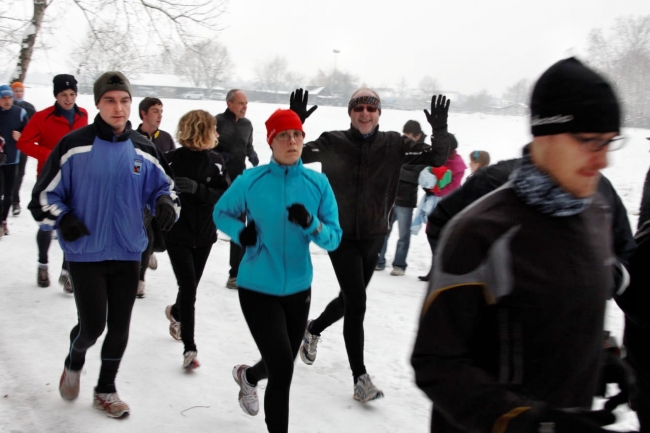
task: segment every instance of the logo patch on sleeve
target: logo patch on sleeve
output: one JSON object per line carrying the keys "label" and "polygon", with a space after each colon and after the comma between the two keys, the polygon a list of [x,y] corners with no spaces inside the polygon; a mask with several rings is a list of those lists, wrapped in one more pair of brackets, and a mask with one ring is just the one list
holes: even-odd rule
{"label": "logo patch on sleeve", "polygon": [[135,159],[134,162],[133,173],[136,175],[141,175],[141,171],[143,162],[141,159]]}

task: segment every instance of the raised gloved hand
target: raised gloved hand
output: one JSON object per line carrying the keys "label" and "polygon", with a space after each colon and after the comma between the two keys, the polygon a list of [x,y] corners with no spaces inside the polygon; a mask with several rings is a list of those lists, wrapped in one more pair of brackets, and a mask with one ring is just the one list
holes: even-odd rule
{"label": "raised gloved hand", "polygon": [[257,154],[255,153],[257,152],[254,152],[250,154],[248,158],[251,163],[254,167],[257,167],[259,164],[259,159]]}
{"label": "raised gloved hand", "polygon": [[425,109],[424,111],[427,121],[432,127],[434,131],[434,137],[436,130],[447,129],[447,121],[450,102],[444,95],[438,95],[436,101],[436,95],[433,95],[431,102],[431,113]]}
{"label": "raised gloved hand", "polygon": [[306,89],[303,94],[303,88],[300,88],[291,93],[290,100],[290,109],[296,113],[300,118],[301,122],[304,124],[305,120],[319,107],[316,105],[312,106],[308,111],[307,107],[308,101],[308,95],[309,93]]}
{"label": "raised gloved hand", "polygon": [[171,197],[167,195],[161,195],[157,200],[155,208],[155,216],[158,227],[161,231],[167,231],[171,230],[176,218],[176,213]]}
{"label": "raised gloved hand", "polygon": [[293,223],[299,225],[303,228],[308,228],[312,221],[312,216],[303,205],[298,203],[294,203],[289,207],[287,208],[289,215],[288,220]]}
{"label": "raised gloved hand", "polygon": [[254,246],[257,241],[257,233],[255,223],[254,221],[250,221],[248,225],[244,227],[244,229],[240,232],[239,237],[239,242],[242,247]]}
{"label": "raised gloved hand", "polygon": [[186,177],[176,177],[175,182],[178,189],[181,193],[195,194],[199,184],[195,181]]}
{"label": "raised gloved hand", "polygon": [[63,240],[67,242],[73,242],[84,236],[91,235],[86,225],[71,212],[68,212],[61,217],[58,224],[58,229]]}

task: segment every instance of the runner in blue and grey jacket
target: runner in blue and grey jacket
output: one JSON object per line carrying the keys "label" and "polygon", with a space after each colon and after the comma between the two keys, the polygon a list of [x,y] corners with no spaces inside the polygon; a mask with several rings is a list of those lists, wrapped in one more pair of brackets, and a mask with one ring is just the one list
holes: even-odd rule
{"label": "runner in blue and grey jacket", "polygon": [[99,378],[94,395],[94,407],[105,410],[110,417],[121,417],[129,413],[129,406],[118,398],[115,386],[115,378],[127,344],[131,313],[138,285],[140,256],[148,243],[142,217],[145,206],[150,208],[162,230],[170,230],[180,211],[171,172],[167,164],[148,140],[132,129],[129,121],[131,94],[129,81],[120,72],[106,72],[94,84],[94,96],[99,113],[92,124],[74,131],[63,138],[50,154],[34,188],[29,208],[37,222],[46,228],[58,230],[59,241],[69,263],[78,315],[78,323],[71,331],[69,352],[59,387],[60,395],[67,400],[75,400],[79,392],[79,379],[87,351],[108,327],[101,354],[102,362]]}

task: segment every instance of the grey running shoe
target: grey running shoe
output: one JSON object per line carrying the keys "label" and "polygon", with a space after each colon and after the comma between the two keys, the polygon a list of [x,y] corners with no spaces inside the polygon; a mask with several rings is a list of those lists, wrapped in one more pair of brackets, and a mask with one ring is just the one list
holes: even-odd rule
{"label": "grey running shoe", "polygon": [[308,320],[307,325],[303,339],[302,344],[299,351],[301,360],[308,365],[312,365],[315,361],[317,354],[317,346],[320,339],[320,335],[314,335],[309,331],[309,327],[313,320]]}
{"label": "grey running shoe", "polygon": [[187,370],[192,370],[196,368],[200,367],[200,363],[197,358],[197,351],[189,351],[184,353],[184,355],[183,368]]}
{"label": "grey running shoe", "polygon": [[145,281],[140,280],[139,282],[137,291],[136,296],[138,298],[145,298]]}
{"label": "grey running shoe", "polygon": [[181,340],[181,322],[177,321],[172,314],[172,305],[168,305],[165,310],[165,314],[167,318],[170,322],[169,329],[170,335],[176,340]]}
{"label": "grey running shoe", "polygon": [[60,381],[59,390],[60,394],[63,399],[71,401],[76,399],[79,395],[80,383],[80,377],[81,371],[75,371],[64,368]]}
{"label": "grey running shoe", "polygon": [[390,275],[395,276],[403,276],[405,275],[405,271],[403,268],[395,266],[391,272]]}
{"label": "grey running shoe", "polygon": [[354,386],[354,399],[363,403],[384,397],[383,392],[375,387],[370,378],[368,374],[362,374],[359,378]]}
{"label": "grey running shoe", "polygon": [[38,267],[37,278],[37,283],[38,287],[49,287],[50,285],[50,281],[48,271],[48,267],[46,266],[40,266]]}
{"label": "grey running shoe", "polygon": [[153,252],[150,256],[148,264],[148,267],[153,270],[156,270],[158,267],[158,262],[156,257],[154,253]]}
{"label": "grey running shoe", "polygon": [[385,268],[385,266],[380,265],[376,265],[375,267],[375,271],[383,271]]}
{"label": "grey running shoe", "polygon": [[66,293],[73,293],[73,289],[72,280],[70,275],[69,272],[64,269],[63,268],[59,277],[58,281],[63,287],[63,291]]}
{"label": "grey running shoe", "polygon": [[250,367],[246,365],[237,365],[232,369],[232,374],[235,381],[240,387],[238,398],[240,406],[245,413],[254,416],[258,414],[259,410],[259,402],[256,390],[256,386],[253,386],[248,383],[245,378],[245,371]]}
{"label": "grey running shoe", "polygon": [[234,290],[237,290],[238,288],[237,281],[237,277],[229,277],[227,281],[226,288]]}
{"label": "grey running shoe", "polygon": [[127,403],[123,402],[119,397],[117,393],[97,393],[95,390],[94,396],[93,407],[100,410],[104,410],[107,412],[107,416],[114,418],[120,418],[129,415],[130,409]]}
{"label": "grey running shoe", "polygon": [[20,215],[21,211],[21,208],[20,203],[13,203],[12,206],[12,214],[13,216],[17,216]]}

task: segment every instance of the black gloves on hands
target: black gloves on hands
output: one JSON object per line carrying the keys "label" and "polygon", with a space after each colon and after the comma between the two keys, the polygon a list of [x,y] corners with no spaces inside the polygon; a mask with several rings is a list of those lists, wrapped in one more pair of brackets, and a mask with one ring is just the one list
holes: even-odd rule
{"label": "black gloves on hands", "polygon": [[303,94],[303,88],[300,88],[291,93],[290,100],[290,109],[296,113],[300,118],[301,122],[304,124],[305,120],[319,107],[315,105],[308,110],[307,111],[308,97],[308,93],[309,93],[306,89]]}
{"label": "black gloves on hands", "polygon": [[254,152],[250,154],[248,158],[251,163],[254,167],[257,167],[259,164],[259,160],[258,155]]}
{"label": "black gloves on hands", "polygon": [[254,221],[250,221],[248,225],[240,232],[239,237],[239,242],[242,247],[254,246],[257,241],[257,233]]}
{"label": "black gloves on hands", "polygon": [[72,212],[68,212],[61,217],[58,226],[59,231],[63,240],[67,242],[73,242],[84,236],[90,235],[90,233],[84,222],[77,218]]}
{"label": "black gloves on hands", "polygon": [[177,187],[180,192],[183,193],[195,194],[199,184],[195,181],[186,177],[176,177],[175,182]]}
{"label": "black gloves on hands", "polygon": [[289,207],[287,209],[289,214],[288,219],[291,222],[305,228],[309,227],[313,219],[311,215],[303,205],[298,203],[294,203]]}
{"label": "black gloves on hands", "polygon": [[424,111],[427,121],[432,127],[434,131],[447,128],[447,121],[450,102],[444,95],[438,95],[436,101],[436,95],[433,95],[431,102],[431,114],[425,109]]}
{"label": "black gloves on hands", "polygon": [[171,197],[167,195],[161,195],[157,200],[155,208],[155,216],[158,227],[161,231],[167,231],[171,230],[176,218],[176,213]]}

